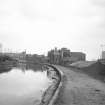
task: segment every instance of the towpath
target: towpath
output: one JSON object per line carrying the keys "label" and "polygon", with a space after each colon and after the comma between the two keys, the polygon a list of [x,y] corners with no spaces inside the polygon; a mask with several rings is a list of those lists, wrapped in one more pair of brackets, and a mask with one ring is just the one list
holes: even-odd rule
{"label": "towpath", "polygon": [[74,70],[72,69],[59,66],[56,66],[57,68],[63,72],[65,76],[63,84],[63,86],[60,92],[57,100],[55,104],[56,105],[105,105],[105,83],[103,83],[88,76],[88,75],[81,73],[76,70]]}

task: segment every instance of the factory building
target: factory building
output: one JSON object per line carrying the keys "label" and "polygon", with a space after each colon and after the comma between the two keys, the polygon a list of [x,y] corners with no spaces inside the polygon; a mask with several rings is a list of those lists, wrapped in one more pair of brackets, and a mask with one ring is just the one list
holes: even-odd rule
{"label": "factory building", "polygon": [[49,62],[53,64],[58,64],[65,65],[69,63],[72,63],[78,61],[85,61],[86,57],[86,54],[85,54],[81,52],[72,52],[68,49],[66,48],[62,48],[58,50],[57,48],[54,49],[48,52],[48,54]]}

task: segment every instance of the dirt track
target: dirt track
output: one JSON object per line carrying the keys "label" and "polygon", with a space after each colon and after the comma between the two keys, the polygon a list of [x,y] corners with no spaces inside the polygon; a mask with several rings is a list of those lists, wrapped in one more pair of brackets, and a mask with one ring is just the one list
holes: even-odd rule
{"label": "dirt track", "polygon": [[105,84],[88,76],[85,74],[71,70],[70,69],[59,66],[57,66],[65,75],[66,77],[64,81],[64,87],[62,89],[56,102],[55,105],[105,105]]}

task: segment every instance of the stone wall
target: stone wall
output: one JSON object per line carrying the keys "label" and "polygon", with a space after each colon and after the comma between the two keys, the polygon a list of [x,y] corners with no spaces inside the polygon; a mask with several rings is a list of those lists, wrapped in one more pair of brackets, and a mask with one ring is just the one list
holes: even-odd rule
{"label": "stone wall", "polygon": [[56,67],[49,65],[47,65],[47,72],[48,78],[52,79],[52,83],[48,88],[43,94],[42,99],[40,103],[40,105],[53,105],[53,104],[55,101],[59,92],[61,85],[62,87],[62,82],[61,82],[63,74],[58,70],[57,71]]}

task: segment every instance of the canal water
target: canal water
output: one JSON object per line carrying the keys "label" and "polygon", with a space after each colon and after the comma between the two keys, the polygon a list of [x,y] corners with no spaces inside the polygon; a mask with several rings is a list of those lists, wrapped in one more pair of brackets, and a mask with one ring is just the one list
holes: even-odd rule
{"label": "canal water", "polygon": [[0,73],[0,105],[38,105],[39,101],[40,103],[41,97],[42,95],[45,90],[45,88],[46,90],[51,83],[51,79],[50,81],[48,77],[47,76],[46,71],[36,71],[35,73],[35,71],[31,69],[27,70],[23,70],[20,68],[11,68],[11,70],[7,72],[4,72]]}

